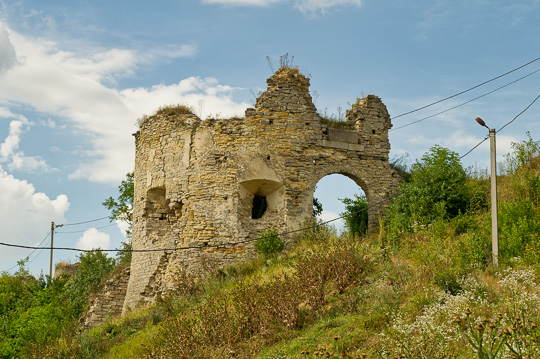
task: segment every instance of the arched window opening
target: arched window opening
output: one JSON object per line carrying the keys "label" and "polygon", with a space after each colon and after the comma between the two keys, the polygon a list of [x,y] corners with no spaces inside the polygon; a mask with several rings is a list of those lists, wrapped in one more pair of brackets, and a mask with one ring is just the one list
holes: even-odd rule
{"label": "arched window opening", "polygon": [[[338,233],[342,233],[361,234],[367,232],[367,209],[362,210],[362,206],[367,207],[367,200],[363,189],[352,179],[346,175],[338,174],[332,174],[324,177],[317,183],[314,194],[314,214],[317,212],[316,218],[322,222],[333,221],[328,224],[334,227]],[[336,219],[343,215],[345,218]]]}
{"label": "arched window opening", "polygon": [[251,211],[251,219],[260,219],[266,214],[267,217],[277,215],[284,205],[283,190],[282,192],[283,185],[276,181],[268,179],[252,179],[240,183],[240,197],[243,203],[242,210],[243,216],[248,217],[249,215],[249,211]]}
{"label": "arched window opening", "polygon": [[267,209],[268,205],[267,201],[266,196],[258,195],[254,195],[253,201],[252,212],[252,219],[257,219],[262,218]]}

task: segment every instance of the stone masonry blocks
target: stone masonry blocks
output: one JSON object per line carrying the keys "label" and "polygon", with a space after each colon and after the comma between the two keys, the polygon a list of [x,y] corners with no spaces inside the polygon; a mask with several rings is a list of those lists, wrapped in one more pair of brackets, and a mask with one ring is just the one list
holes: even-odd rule
{"label": "stone masonry blocks", "polygon": [[[203,275],[205,268],[226,265],[249,257],[254,252],[254,240],[262,230],[273,227],[281,231],[297,229],[312,215],[313,194],[317,182],[326,175],[340,173],[353,179],[364,191],[369,203],[378,203],[395,191],[399,180],[398,173],[388,164],[390,118],[385,106],[378,97],[371,95],[359,101],[347,113],[347,129],[328,128],[317,113],[309,92],[309,80],[296,69],[282,68],[267,80],[268,88],[257,100],[254,108],[246,109],[244,118],[201,120],[193,114],[159,114],[146,118],[135,135],[136,151],[134,182],[135,186],[132,239],[133,250],[158,250],[133,253],[130,278],[123,309],[127,311],[143,302],[152,302],[158,297],[178,288],[182,283],[176,279],[181,271],[197,276]],[[369,209],[369,226],[373,228],[382,209],[381,205]]]}

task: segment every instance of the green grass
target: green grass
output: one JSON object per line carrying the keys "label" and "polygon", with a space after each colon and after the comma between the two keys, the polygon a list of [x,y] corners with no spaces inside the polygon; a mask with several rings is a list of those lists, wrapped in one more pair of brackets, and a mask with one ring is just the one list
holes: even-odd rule
{"label": "green grass", "polygon": [[154,114],[155,115],[170,116],[186,114],[190,114],[193,115],[194,111],[192,107],[186,105],[178,104],[176,105],[172,105],[160,106],[156,111]]}
{"label": "green grass", "polygon": [[[332,358],[483,358],[540,357],[540,254],[539,235],[540,209],[537,201],[540,179],[539,166],[534,166],[501,179],[504,184],[502,212],[505,216],[500,234],[501,257],[498,268],[491,265],[489,210],[484,205],[450,219],[443,216],[427,224],[416,225],[407,231],[391,231],[384,225],[379,232],[360,237],[340,236],[334,231],[323,228],[302,234],[293,248],[211,272],[205,281],[195,283],[186,278],[185,290],[158,301],[156,305],[82,333],[69,333],[46,346],[33,349],[31,358],[248,358],[271,359],[327,357]],[[488,188],[476,180],[465,183],[480,193]]]}
{"label": "green grass", "polygon": [[135,358],[143,357],[144,353],[143,346],[147,346],[151,344],[151,339],[156,336],[159,330],[159,326],[155,325],[146,328],[129,337],[123,342],[112,347],[108,353],[103,356],[104,359],[112,359]]}
{"label": "green grass", "polygon": [[347,123],[344,119],[339,119],[336,117],[321,116],[321,123],[329,128],[341,129],[350,130],[354,130],[354,128]]}

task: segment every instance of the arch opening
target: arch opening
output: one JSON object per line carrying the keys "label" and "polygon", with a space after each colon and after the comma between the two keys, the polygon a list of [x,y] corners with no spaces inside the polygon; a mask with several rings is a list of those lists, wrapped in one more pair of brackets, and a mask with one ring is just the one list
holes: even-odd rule
{"label": "arch opening", "polygon": [[[352,208],[356,203],[358,198],[364,199],[366,207],[367,205],[367,198],[364,190],[358,182],[360,182],[345,174],[334,173],[324,176],[317,182],[313,196],[314,206],[314,213],[316,208],[315,203],[319,203],[322,207],[322,212],[316,218],[321,221],[325,222],[330,221],[328,224],[334,227],[339,234],[345,233],[351,228],[346,219],[338,219],[342,214],[346,212],[348,207]],[[368,219],[367,210],[364,210],[361,216],[357,217],[356,220],[360,218],[362,222],[359,226],[353,228],[367,228]]]}

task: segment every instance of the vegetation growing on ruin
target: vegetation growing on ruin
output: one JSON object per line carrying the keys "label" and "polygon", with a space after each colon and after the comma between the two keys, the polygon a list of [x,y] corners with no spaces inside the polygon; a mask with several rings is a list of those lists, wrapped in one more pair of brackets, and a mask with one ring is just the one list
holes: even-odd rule
{"label": "vegetation growing on ruin", "polygon": [[[57,358],[298,358],[484,358],[539,357],[540,281],[540,143],[530,139],[514,145],[514,152],[505,159],[505,175],[500,177],[500,247],[499,268],[491,265],[491,241],[487,178],[473,176],[450,150],[435,146],[421,159],[407,168],[411,176],[401,187],[415,194],[394,202],[377,231],[366,235],[339,234],[324,225],[299,234],[294,248],[221,269],[210,268],[206,280],[197,282],[184,275],[180,292],[118,320],[112,320],[90,331],[78,331],[74,325],[56,321],[59,330],[38,340],[28,336],[20,337],[17,351],[3,352],[0,357]],[[1,283],[2,337],[14,341],[18,334],[4,334],[6,329],[25,328],[28,308],[34,308],[33,318],[47,318],[36,323],[56,320],[63,315],[53,300],[68,284],[57,280],[35,287],[23,271],[13,276],[3,273]],[[430,176],[439,171],[443,180]],[[423,212],[425,206],[437,209],[430,212]],[[405,210],[411,218],[398,217]],[[350,214],[358,212],[354,207],[346,210]]]}
{"label": "vegetation growing on ruin", "polygon": [[185,105],[179,104],[175,104],[177,105],[172,105],[160,106],[153,115],[171,116],[182,115],[186,114],[193,115],[194,111],[192,107]]}

